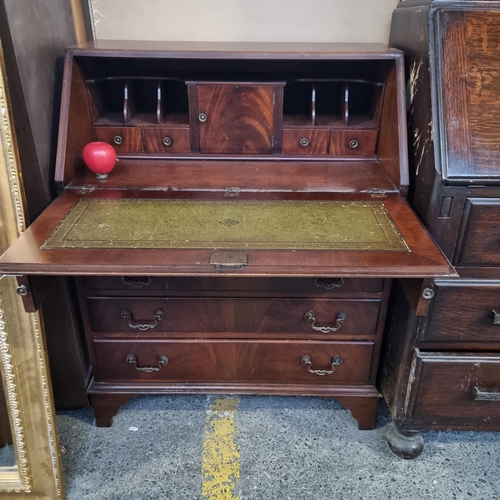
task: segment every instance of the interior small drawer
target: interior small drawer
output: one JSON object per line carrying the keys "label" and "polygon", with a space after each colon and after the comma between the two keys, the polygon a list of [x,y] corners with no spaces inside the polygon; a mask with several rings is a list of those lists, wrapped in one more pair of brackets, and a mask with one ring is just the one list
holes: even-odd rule
{"label": "interior small drawer", "polygon": [[190,133],[190,129],[187,127],[146,127],[143,129],[145,148],[147,153],[170,153],[174,154],[185,153],[187,154],[191,152]]}
{"label": "interior small drawer", "polygon": [[405,413],[409,416],[421,419],[425,421],[432,421],[439,417],[447,418],[446,422],[451,424],[455,421],[468,421],[482,428],[500,428],[500,354],[478,354],[427,352],[416,350],[412,362],[411,385],[405,401]]}
{"label": "interior small drawer", "polygon": [[469,198],[466,202],[456,261],[457,265],[467,266],[468,265],[491,265],[496,266],[500,265],[500,235],[498,230],[500,218],[500,198]]}
{"label": "interior small drawer", "polygon": [[184,292],[196,294],[207,292],[222,292],[244,294],[246,293],[264,295],[273,293],[305,295],[324,295],[328,296],[343,295],[351,295],[355,296],[360,293],[382,293],[384,280],[375,278],[365,279],[333,277],[329,278],[238,278],[216,277],[160,277],[140,276],[136,277],[128,276],[87,276],[81,278],[85,290],[117,290],[138,293],[149,290],[164,290],[169,293]]}
{"label": "interior small drawer", "polygon": [[500,282],[492,282],[492,286],[485,286],[484,282],[479,283],[472,281],[446,282],[442,283],[437,281],[434,288],[435,294],[432,303],[432,309],[419,339],[423,342],[439,342],[500,343]]}
{"label": "interior small drawer", "polygon": [[307,155],[326,155],[328,150],[328,129],[304,128],[284,128],[282,138],[282,154]]}
{"label": "interior small drawer", "polygon": [[374,335],[376,331],[380,303],[378,299],[358,300],[300,299],[248,298],[195,298],[127,297],[87,297],[87,303],[91,328],[94,332],[107,333],[117,332],[151,336],[157,333],[169,332],[173,334],[179,334],[183,332],[212,334],[223,333],[265,333],[306,334],[319,336]]}
{"label": "interior small drawer", "polygon": [[354,129],[346,129],[332,130],[330,134],[329,153],[332,156],[374,156],[376,152],[378,129]]}
{"label": "interior small drawer", "polygon": [[194,341],[190,340],[162,341],[98,341],[94,342],[97,364],[94,376],[97,382],[174,382],[186,384],[190,382],[261,382],[317,384],[325,385],[340,384],[369,384],[373,342],[340,342],[238,341]]}
{"label": "interior small drawer", "polygon": [[99,141],[106,142],[112,145],[117,152],[143,152],[142,132],[140,127],[121,127],[97,126],[95,128],[97,139]]}

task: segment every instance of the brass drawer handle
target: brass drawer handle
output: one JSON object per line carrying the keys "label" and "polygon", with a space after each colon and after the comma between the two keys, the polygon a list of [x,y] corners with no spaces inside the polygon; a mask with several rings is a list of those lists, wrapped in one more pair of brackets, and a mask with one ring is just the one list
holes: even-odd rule
{"label": "brass drawer handle", "polygon": [[474,386],[474,397],[476,401],[500,401],[500,390],[495,391],[486,391],[482,389],[481,389],[476,386],[475,388]]}
{"label": "brass drawer handle", "polygon": [[316,316],[314,310],[308,310],[304,315],[305,320],[312,323],[311,327],[313,330],[318,331],[322,333],[327,333],[334,332],[338,331],[341,327],[342,323],[347,320],[347,314],[344,310],[338,313],[335,326],[316,326]]}
{"label": "brass drawer handle", "polygon": [[128,326],[133,329],[137,329],[141,331],[144,331],[155,328],[158,324],[158,321],[162,320],[165,314],[162,309],[158,309],[154,311],[154,320],[150,322],[135,321],[133,320],[131,311],[125,308],[121,312],[121,317],[128,322]]}
{"label": "brass drawer handle", "polygon": [[158,371],[162,369],[164,365],[168,363],[168,357],[165,355],[160,355],[158,358],[158,366],[154,367],[139,367],[138,365],[136,356],[132,354],[128,354],[126,357],[126,362],[133,365],[136,370],[148,373],[154,372]]}
{"label": "brass drawer handle", "polygon": [[492,323],[496,325],[500,325],[500,313],[495,310],[491,310],[490,313],[490,317],[492,321]]}
{"label": "brass drawer handle", "polygon": [[114,136],[113,140],[116,145],[121,145],[123,143],[123,139],[121,135],[118,135]]}
{"label": "brass drawer handle", "polygon": [[344,279],[342,278],[315,278],[314,283],[317,287],[324,288],[328,290],[342,287],[344,284]]}
{"label": "brass drawer handle", "polygon": [[317,369],[315,370],[311,368],[312,362],[312,358],[308,355],[304,355],[301,359],[302,365],[306,366],[308,371],[313,374],[320,376],[330,375],[334,373],[336,368],[335,367],[342,364],[343,360],[341,356],[334,356],[332,359],[331,370],[323,370]]}
{"label": "brass drawer handle", "polygon": [[150,285],[152,281],[152,277],[130,277],[124,276],[120,279],[124,285],[136,288],[139,288],[144,287]]}

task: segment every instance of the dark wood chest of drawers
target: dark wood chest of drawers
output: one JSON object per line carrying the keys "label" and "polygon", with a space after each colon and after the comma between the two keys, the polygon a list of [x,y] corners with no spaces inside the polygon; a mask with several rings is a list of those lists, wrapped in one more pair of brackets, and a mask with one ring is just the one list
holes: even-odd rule
{"label": "dark wood chest of drawers", "polygon": [[[390,43],[405,51],[410,96],[410,169],[413,187],[410,194],[411,203],[460,275],[460,280],[436,280],[428,317],[415,316],[401,297],[395,297],[391,325],[386,345],[382,388],[398,427],[406,432],[429,429],[500,430],[500,333],[498,313],[500,309],[500,241],[498,235],[500,224],[500,199],[499,136],[496,116],[500,101],[500,86],[497,78],[500,62],[497,47],[500,40],[500,11],[497,2],[428,2],[410,1],[403,4],[394,12]],[[400,360],[396,368],[393,362],[394,358]],[[407,332],[402,341],[402,330]]]}
{"label": "dark wood chest of drawers", "polygon": [[[154,44],[101,42],[97,45],[69,49],[66,61],[56,177],[62,193],[0,260],[0,271],[25,275],[31,283],[38,276],[75,275],[93,371],[89,392],[98,425],[109,425],[119,406],[132,396],[150,393],[216,392],[312,395],[336,398],[350,409],[362,428],[373,428],[379,393],[376,380],[392,278],[406,279],[421,291],[436,277],[454,276],[453,270],[406,203],[407,169],[403,64],[401,52],[381,46],[302,44]],[[118,164],[107,179],[96,179],[82,164],[81,151],[87,143],[98,140],[112,144],[118,156]],[[27,307],[34,307],[30,291],[25,294]]]}

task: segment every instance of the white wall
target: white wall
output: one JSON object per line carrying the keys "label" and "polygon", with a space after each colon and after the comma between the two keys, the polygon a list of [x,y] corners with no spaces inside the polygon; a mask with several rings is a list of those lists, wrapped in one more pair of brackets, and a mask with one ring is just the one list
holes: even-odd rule
{"label": "white wall", "polygon": [[216,41],[299,41],[322,42],[376,42],[387,43],[391,14],[399,0],[88,0],[94,27],[95,39],[170,40]]}

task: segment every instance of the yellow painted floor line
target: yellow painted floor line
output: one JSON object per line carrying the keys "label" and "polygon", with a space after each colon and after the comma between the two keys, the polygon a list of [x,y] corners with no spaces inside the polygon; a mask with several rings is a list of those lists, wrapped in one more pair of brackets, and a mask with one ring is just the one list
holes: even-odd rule
{"label": "yellow painted floor line", "polygon": [[203,476],[202,491],[202,500],[239,500],[239,496],[235,495],[235,491],[240,479],[240,453],[234,439],[238,432],[235,417],[241,397],[216,397],[210,399],[205,422],[202,461],[202,472]]}

